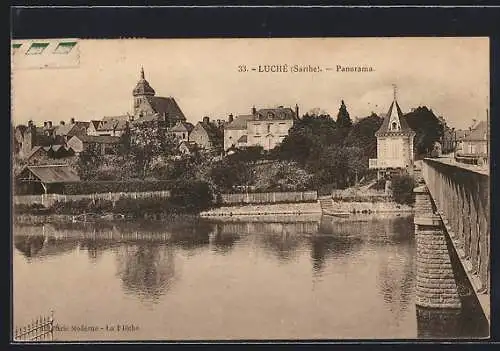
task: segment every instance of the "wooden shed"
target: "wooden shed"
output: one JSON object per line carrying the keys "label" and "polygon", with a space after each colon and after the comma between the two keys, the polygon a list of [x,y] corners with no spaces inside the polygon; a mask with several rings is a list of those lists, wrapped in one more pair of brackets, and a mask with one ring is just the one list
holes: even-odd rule
{"label": "wooden shed", "polygon": [[41,165],[37,166],[26,166],[19,174],[16,178],[16,193],[31,194],[52,193],[57,191],[63,183],[72,183],[79,182],[80,178],[75,170],[71,167],[67,165]]}

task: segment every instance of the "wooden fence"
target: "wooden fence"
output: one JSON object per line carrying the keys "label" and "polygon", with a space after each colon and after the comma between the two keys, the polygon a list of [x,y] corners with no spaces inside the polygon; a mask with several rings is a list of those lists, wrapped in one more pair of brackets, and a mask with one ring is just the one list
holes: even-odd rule
{"label": "wooden fence", "polygon": [[15,327],[14,337],[14,341],[52,341],[53,339],[54,322],[53,313],[51,312],[50,316],[40,317],[33,321],[29,324],[23,327]]}
{"label": "wooden fence", "polygon": [[256,193],[244,193],[222,194],[222,204],[253,204],[274,203],[297,202],[310,202],[317,201],[318,198],[317,191],[309,191],[307,192],[278,192]]}
{"label": "wooden fence", "polygon": [[57,201],[61,202],[65,202],[85,200],[109,200],[114,202],[124,198],[133,199],[162,198],[170,198],[171,193],[168,189],[163,191],[137,192],[100,193],[76,195],[54,194],[30,195],[18,195],[13,198],[14,205],[23,204],[33,204],[37,203],[49,207]]}

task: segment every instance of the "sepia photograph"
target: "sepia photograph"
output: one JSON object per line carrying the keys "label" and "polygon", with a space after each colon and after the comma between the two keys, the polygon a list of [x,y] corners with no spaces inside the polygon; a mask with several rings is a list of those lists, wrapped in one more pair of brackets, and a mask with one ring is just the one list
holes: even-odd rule
{"label": "sepia photograph", "polygon": [[487,37],[328,37],[320,38],[128,39],[11,39],[12,342],[159,341],[486,339],[490,337],[490,41]]}

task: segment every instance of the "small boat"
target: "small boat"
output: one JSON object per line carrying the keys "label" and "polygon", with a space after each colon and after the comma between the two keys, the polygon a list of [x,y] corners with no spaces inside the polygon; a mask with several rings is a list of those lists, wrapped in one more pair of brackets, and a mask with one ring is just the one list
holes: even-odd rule
{"label": "small boat", "polygon": [[107,213],[103,214],[91,213],[83,213],[85,214],[78,215],[73,217],[73,222],[93,222],[110,221],[123,220],[126,218],[125,215],[121,214]]}
{"label": "small boat", "polygon": [[125,215],[121,214],[108,213],[101,215],[100,219],[103,220],[123,220],[125,219]]}
{"label": "small boat", "polygon": [[93,222],[97,221],[100,217],[100,215],[95,213],[84,213],[80,215],[78,215],[73,217],[73,222]]}

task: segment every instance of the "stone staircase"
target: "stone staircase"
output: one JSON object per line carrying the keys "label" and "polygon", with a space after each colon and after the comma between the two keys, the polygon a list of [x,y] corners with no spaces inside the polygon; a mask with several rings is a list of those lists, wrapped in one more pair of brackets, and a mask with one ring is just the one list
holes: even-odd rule
{"label": "stone staircase", "polygon": [[333,202],[334,201],[330,198],[332,197],[322,197],[324,198],[319,198],[318,201],[320,205],[322,212],[323,213],[328,212],[330,213],[334,211]]}

